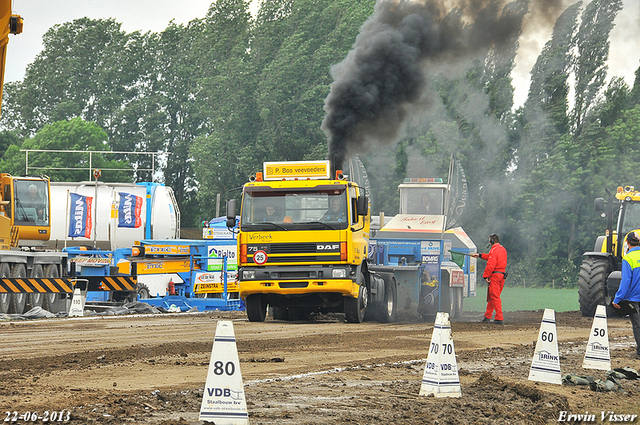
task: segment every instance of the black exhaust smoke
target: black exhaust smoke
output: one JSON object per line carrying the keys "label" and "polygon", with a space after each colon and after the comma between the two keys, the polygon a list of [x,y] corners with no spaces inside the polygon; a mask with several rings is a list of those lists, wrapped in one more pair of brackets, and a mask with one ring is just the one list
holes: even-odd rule
{"label": "black exhaust smoke", "polygon": [[[329,156],[333,169],[341,169],[347,154],[360,152],[368,139],[390,144],[396,141],[408,115],[417,104],[427,101],[425,94],[429,67],[444,64],[454,64],[461,59],[486,52],[492,47],[499,49],[501,44],[519,36],[523,17],[528,7],[528,0],[518,0],[506,5],[500,15],[500,5],[494,0],[458,1],[460,7],[449,10],[444,9],[442,0],[378,0],[373,15],[363,25],[352,49],[344,60],[332,68],[333,84],[324,106],[326,114],[322,127],[328,137]],[[477,15],[473,25],[464,24],[464,10]]]}

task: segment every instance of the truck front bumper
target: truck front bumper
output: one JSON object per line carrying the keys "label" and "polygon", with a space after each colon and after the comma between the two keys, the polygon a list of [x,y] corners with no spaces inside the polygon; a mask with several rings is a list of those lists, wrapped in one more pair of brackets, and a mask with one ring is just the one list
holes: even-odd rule
{"label": "truck front bumper", "polygon": [[291,295],[301,295],[325,293],[336,293],[354,298],[357,298],[359,293],[359,285],[354,281],[350,279],[325,279],[323,280],[276,281],[278,280],[260,281],[240,281],[239,285],[240,289],[240,297],[244,299],[249,295],[258,294]]}

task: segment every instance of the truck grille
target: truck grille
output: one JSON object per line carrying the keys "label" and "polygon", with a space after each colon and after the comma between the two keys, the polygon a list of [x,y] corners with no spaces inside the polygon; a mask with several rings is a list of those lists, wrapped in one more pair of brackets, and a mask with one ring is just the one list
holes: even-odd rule
{"label": "truck grille", "polygon": [[315,262],[332,263],[339,262],[341,257],[339,242],[314,242],[312,243],[277,243],[251,244],[247,245],[248,263],[255,263],[253,259],[253,254],[259,251],[264,251],[267,255],[267,264],[280,263],[292,263]]}
{"label": "truck grille", "polygon": [[271,244],[269,247],[269,253],[274,254],[304,253],[313,253],[317,252],[317,244],[313,243],[293,243],[289,244]]}
{"label": "truck grille", "polygon": [[[290,272],[278,272],[277,274],[279,278],[284,279],[306,279],[314,277],[311,272],[307,271],[292,271]],[[313,274],[315,275],[315,271]]]}
{"label": "truck grille", "polygon": [[[269,256],[268,259],[267,264],[274,263],[290,263],[313,262],[330,262],[334,263],[340,261],[340,254],[336,255],[327,255],[305,256]],[[252,257],[247,258],[249,264],[255,264],[255,263]]]}
{"label": "truck grille", "polygon": [[279,284],[280,288],[286,289],[289,288],[305,288],[308,286],[308,282],[280,282]]}

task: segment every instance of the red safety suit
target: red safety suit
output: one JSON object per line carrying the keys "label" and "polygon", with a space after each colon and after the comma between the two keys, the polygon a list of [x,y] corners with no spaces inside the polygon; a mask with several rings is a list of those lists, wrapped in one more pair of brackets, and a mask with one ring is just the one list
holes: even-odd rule
{"label": "red safety suit", "polygon": [[488,260],[482,278],[489,279],[489,283],[487,297],[487,308],[484,317],[490,320],[495,309],[495,320],[503,321],[503,314],[500,296],[504,286],[504,274],[507,264],[507,253],[505,248],[499,243],[494,243],[491,247],[489,254],[480,254],[481,259]]}

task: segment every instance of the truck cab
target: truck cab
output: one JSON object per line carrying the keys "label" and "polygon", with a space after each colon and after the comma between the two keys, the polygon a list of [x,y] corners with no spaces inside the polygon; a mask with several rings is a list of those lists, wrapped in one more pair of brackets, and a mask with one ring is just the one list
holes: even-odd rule
{"label": "truck cab", "polygon": [[[3,207],[4,217],[8,219],[12,230],[13,246],[32,246],[41,245],[50,239],[50,187],[48,178],[24,177],[15,177],[3,172],[0,176],[2,182],[0,190]],[[10,239],[9,235],[2,235],[4,239]]]}

